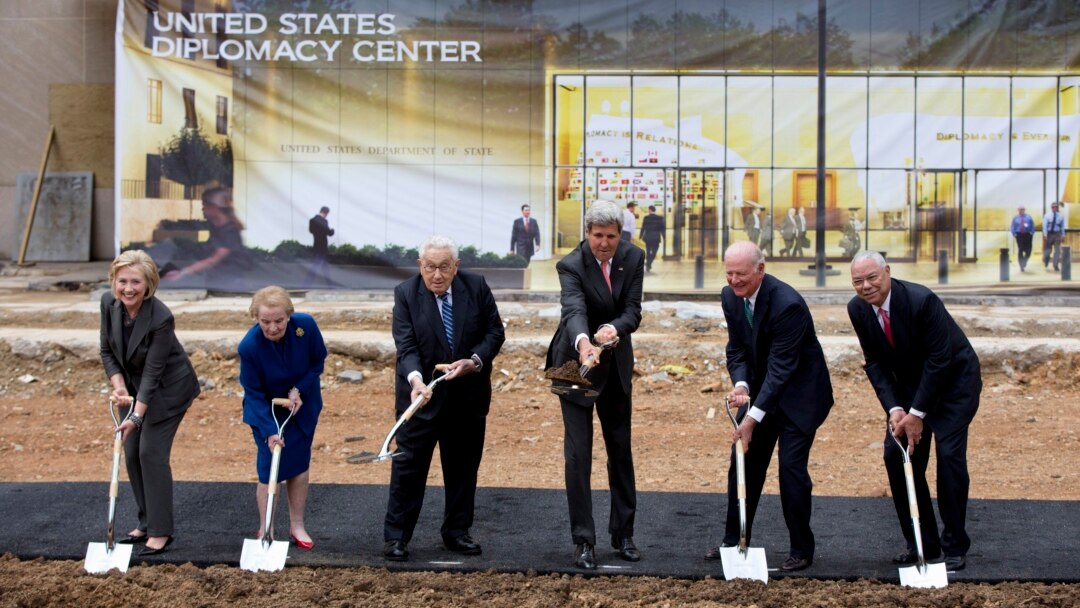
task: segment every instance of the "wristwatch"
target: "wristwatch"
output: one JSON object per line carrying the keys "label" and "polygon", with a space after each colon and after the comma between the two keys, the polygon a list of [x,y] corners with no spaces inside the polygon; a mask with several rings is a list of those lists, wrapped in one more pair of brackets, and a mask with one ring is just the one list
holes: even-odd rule
{"label": "wristwatch", "polygon": [[127,419],[131,420],[135,425],[137,430],[141,430],[144,422],[144,417],[138,414],[133,410],[128,414]]}

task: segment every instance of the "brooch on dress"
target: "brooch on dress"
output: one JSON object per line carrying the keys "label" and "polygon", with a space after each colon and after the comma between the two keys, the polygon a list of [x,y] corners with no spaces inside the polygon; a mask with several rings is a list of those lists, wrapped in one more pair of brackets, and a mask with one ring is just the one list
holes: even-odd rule
{"label": "brooch on dress", "polygon": [[295,331],[295,333],[297,337],[301,337],[304,335],[304,331],[301,327],[297,327]]}

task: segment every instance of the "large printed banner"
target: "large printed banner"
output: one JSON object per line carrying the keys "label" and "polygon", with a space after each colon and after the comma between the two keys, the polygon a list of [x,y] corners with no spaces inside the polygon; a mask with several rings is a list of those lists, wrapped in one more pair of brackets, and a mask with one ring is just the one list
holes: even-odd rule
{"label": "large printed banner", "polygon": [[[760,246],[780,243],[782,222],[797,209],[816,207],[817,117],[816,20],[815,4],[757,0],[643,3],[626,0],[120,0],[116,43],[117,248],[145,247],[158,262],[168,286],[245,292],[273,283],[290,288],[388,288],[416,271],[417,245],[433,234],[449,235],[461,245],[462,266],[483,270],[492,286],[554,290],[559,284],[551,261],[581,242],[583,210],[599,197],[637,206],[638,224],[653,211],[665,219],[658,271],[649,277],[649,289],[688,290],[693,274],[676,267],[702,253],[713,263],[726,243],[759,234],[746,228],[748,216],[761,214]],[[860,226],[865,245],[888,251],[891,259],[915,259],[919,242],[964,242],[963,257],[997,256],[1016,204],[1041,212],[1053,201],[1080,203],[1080,53],[1066,43],[1078,31],[1073,17],[1006,6],[999,20],[960,0],[943,0],[910,11],[905,2],[830,2],[827,99],[826,220],[822,227],[828,257],[840,261],[853,253],[840,245],[843,225]]]}
{"label": "large printed banner", "polygon": [[[417,15],[411,3],[393,3],[403,11],[356,12],[350,2],[235,1],[227,9],[218,2],[121,0],[119,7],[117,45],[117,164],[119,191],[117,230],[119,248],[146,247],[162,268],[164,285],[247,292],[273,282],[288,287],[386,288],[416,271],[416,247],[431,234],[445,234],[458,241],[464,266],[504,269],[488,276],[498,286],[523,288],[526,263],[511,241],[512,225],[526,203],[544,209],[543,156],[532,142],[542,140],[542,108],[531,107],[529,69],[502,72],[497,83],[486,82],[484,49],[477,29],[455,32],[432,27],[433,16]],[[548,249],[544,241],[533,249],[543,257]]]}

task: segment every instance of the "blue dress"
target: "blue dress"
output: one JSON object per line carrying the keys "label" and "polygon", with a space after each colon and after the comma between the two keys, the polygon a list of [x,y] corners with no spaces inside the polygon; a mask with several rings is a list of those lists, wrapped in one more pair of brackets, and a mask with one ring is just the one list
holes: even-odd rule
{"label": "blue dress", "polygon": [[308,470],[314,433],[322,406],[320,375],[323,371],[327,351],[321,334],[312,316],[295,312],[289,320],[284,337],[276,343],[265,338],[258,324],[251,328],[241,342],[238,348],[241,363],[239,380],[244,389],[243,408],[243,421],[251,426],[258,453],[256,464],[260,482],[268,484],[272,454],[266,443],[267,438],[278,433],[274,418],[283,423],[288,413],[287,408],[275,407],[272,415],[270,402],[272,398],[287,397],[291,388],[297,387],[303,404],[285,428],[278,480],[285,481]]}

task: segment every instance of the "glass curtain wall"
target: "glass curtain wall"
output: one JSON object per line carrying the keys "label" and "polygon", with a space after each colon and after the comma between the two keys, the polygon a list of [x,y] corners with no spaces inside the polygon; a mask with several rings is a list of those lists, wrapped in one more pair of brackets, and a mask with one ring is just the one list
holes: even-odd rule
{"label": "glass curtain wall", "polygon": [[816,208],[825,206],[825,255],[836,262],[862,249],[874,249],[897,261],[931,261],[945,251],[951,262],[995,259],[1001,248],[1014,247],[1007,230],[1018,205],[1024,204],[1039,224],[1051,201],[1063,201],[1069,229],[1080,225],[1067,211],[1080,197],[1080,77],[926,75],[832,76],[827,81],[825,201],[816,201],[817,79],[799,75],[569,75],[554,75],[556,250],[564,253],[581,241],[581,213],[597,198],[638,205],[639,220],[652,205],[665,218],[664,259],[719,258],[728,243],[753,238],[772,258],[810,259],[814,254],[813,243],[796,248],[784,236],[788,215],[804,216],[810,242],[816,239]]}

